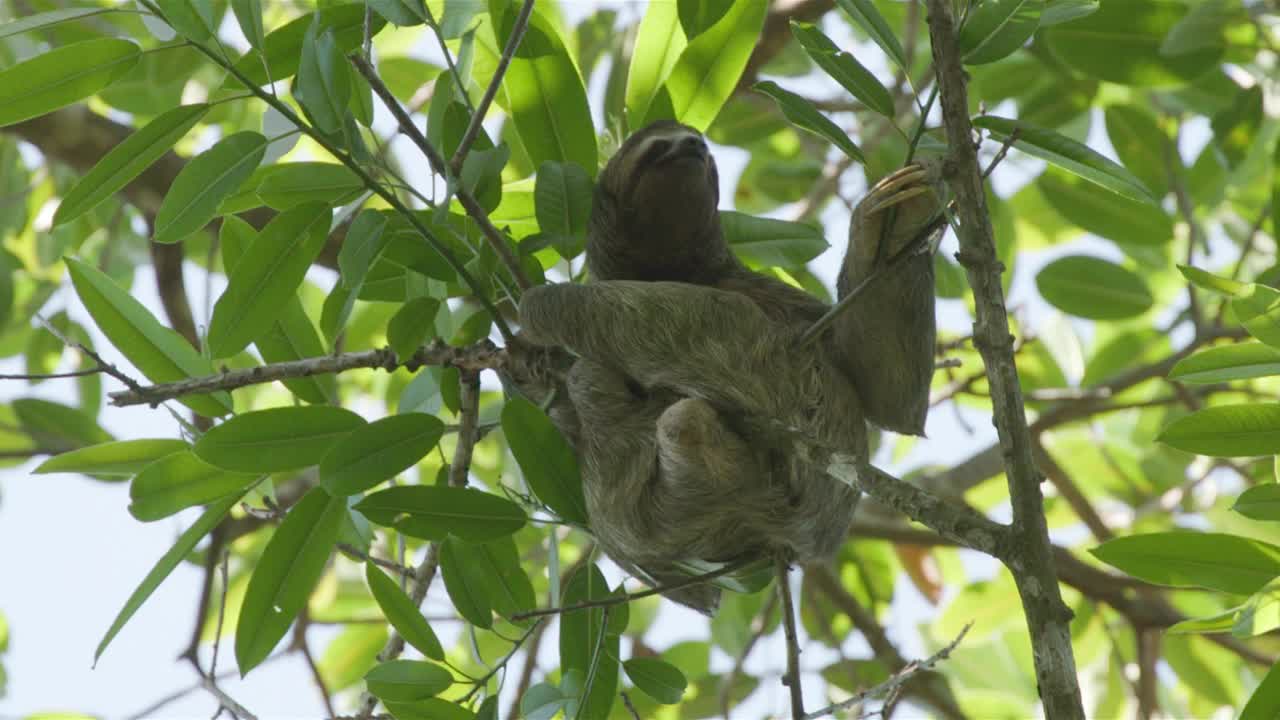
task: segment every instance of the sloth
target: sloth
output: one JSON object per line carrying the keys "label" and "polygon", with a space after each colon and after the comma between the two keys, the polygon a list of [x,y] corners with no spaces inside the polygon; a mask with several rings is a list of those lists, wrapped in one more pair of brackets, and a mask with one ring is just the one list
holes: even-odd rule
{"label": "sloth", "polygon": [[[520,304],[521,338],[535,345],[565,347],[577,357],[566,377],[565,397],[552,401],[551,416],[579,456],[591,529],[603,551],[626,571],[659,588],[679,584],[698,568],[770,556],[803,562],[830,557],[844,540],[859,495],[852,487],[826,476],[824,459],[797,450],[797,438],[866,461],[866,422],[907,434],[922,434],[932,373],[935,332],[932,258],[919,240],[939,211],[936,170],[912,164],[877,183],[854,211],[837,293],[843,297],[901,252],[912,253],[882,270],[818,340],[803,346],[799,338],[830,307],[799,288],[750,270],[734,256],[720,229],[717,167],[700,132],[674,122],[660,121],[631,136],[607,164],[595,187],[586,250],[589,283],[541,286],[525,292]],[[720,596],[714,585],[685,585],[664,594],[710,615]]]}

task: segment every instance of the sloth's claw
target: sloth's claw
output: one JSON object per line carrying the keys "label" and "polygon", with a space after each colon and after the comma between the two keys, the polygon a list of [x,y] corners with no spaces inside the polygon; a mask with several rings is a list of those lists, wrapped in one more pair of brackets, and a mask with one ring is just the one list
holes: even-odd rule
{"label": "sloth's claw", "polygon": [[874,197],[874,204],[866,211],[870,214],[875,213],[901,204],[913,198],[931,191],[927,186],[916,185],[884,198]]}

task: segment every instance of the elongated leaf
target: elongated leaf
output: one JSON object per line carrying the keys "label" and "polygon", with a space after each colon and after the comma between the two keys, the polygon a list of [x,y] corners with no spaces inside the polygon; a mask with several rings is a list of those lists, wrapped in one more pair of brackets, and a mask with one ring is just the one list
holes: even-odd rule
{"label": "elongated leaf", "polygon": [[1280,291],[1261,284],[1252,284],[1245,288],[1231,300],[1231,308],[1238,320],[1252,336],[1272,347],[1280,348]]}
{"label": "elongated leaf", "polygon": [[[535,7],[524,38],[503,79],[503,89],[511,119],[534,167],[547,161],[575,162],[594,176],[598,166],[596,136],[582,79],[554,24]],[[501,0],[490,0],[490,16],[496,18],[493,30],[498,46],[504,46],[514,26],[515,5]]]}
{"label": "elongated leaf", "polygon": [[1239,720],[1269,720],[1280,715],[1280,664],[1274,664],[1268,671],[1245,705],[1239,716]]}
{"label": "elongated leaf", "polygon": [[[388,701],[384,703],[389,711],[396,720],[482,720],[477,714],[455,702],[436,697],[432,697],[411,702],[404,702]],[[458,7],[452,4],[447,7]],[[490,697],[496,699],[496,695]]]}
{"label": "elongated leaf", "polygon": [[540,500],[567,521],[585,525],[587,521],[587,512],[578,465],[572,450],[546,415],[536,406],[522,398],[512,398],[504,407],[502,413],[502,426],[510,448],[520,467],[527,483]]}
{"label": "elongated leaf", "polygon": [[[65,261],[77,294],[100,329],[117,349],[151,381],[160,383],[210,375],[214,372],[211,363],[177,333],[161,325],[140,302],[96,268],[68,257]],[[205,395],[185,396],[178,400],[203,416],[217,417],[233,410],[230,394],[219,392]]]}
{"label": "elongated leaf", "polygon": [[245,675],[265,659],[305,605],[312,590],[322,574],[336,540],[339,527],[348,510],[345,498],[332,498],[320,488],[312,488],[287,514],[268,542],[250,577],[236,626],[235,655],[241,674]]}
{"label": "elongated leaf", "polygon": [[418,608],[396,582],[384,573],[373,563],[366,563],[366,580],[373,595],[388,621],[409,644],[429,658],[439,661],[445,660],[444,652],[439,640]]}
{"label": "elongated leaf", "polygon": [[1211,274],[1201,269],[1184,265],[1178,265],[1179,272],[1191,283],[1200,289],[1207,290],[1222,295],[1231,296],[1239,294],[1250,289],[1250,284]]}
{"label": "elongated leaf", "polygon": [[213,357],[227,357],[239,351],[267,330],[279,317],[288,300],[293,297],[307,270],[322,248],[329,229],[331,214],[329,206],[318,203],[307,203],[283,212],[269,222],[233,269],[227,288],[216,303],[210,324],[208,344]]}
{"label": "elongated leaf", "polygon": [[1252,594],[1280,574],[1280,547],[1260,541],[1228,534],[1175,531],[1122,537],[1107,542],[1090,551],[1099,559],[1133,576],[1153,583],[1178,587],[1204,587],[1230,593]]}
{"label": "elongated leaf", "polygon": [[439,541],[449,533],[471,542],[481,542],[512,534],[524,526],[528,517],[519,506],[507,499],[471,488],[460,488],[445,486],[398,486],[372,493],[354,507],[375,523],[393,525],[410,536]]}
{"label": "elongated leaf", "polygon": [[33,14],[18,18],[0,25],[0,39],[22,33],[46,28],[92,16],[107,13],[116,12],[115,8],[97,7],[75,7],[52,10]]}
{"label": "elongated leaf", "polygon": [[1026,123],[985,114],[974,119],[973,126],[989,130],[997,141],[1004,142],[1016,132],[1014,147],[1128,198],[1154,205],[1159,204],[1146,186],[1123,167],[1088,147],[1051,130],[1033,126]]}
{"label": "elongated leaf", "polygon": [[1122,2],[1101,2],[1096,12],[1047,31],[1044,35],[1047,46],[1056,57],[1075,70],[1115,83],[1151,87],[1179,85],[1190,81],[1216,66],[1224,51],[1221,43],[1176,55],[1164,55],[1160,49],[1167,36],[1188,12],[1187,4],[1158,0],[1126,0]]}
{"label": "elongated leaf", "polygon": [[22,430],[28,434],[38,446],[69,450],[103,443],[115,439],[98,425],[93,418],[81,410],[58,403],[37,398],[20,398],[12,402],[11,406]]}
{"label": "elongated leaf", "polygon": [[900,69],[907,70],[908,63],[903,48],[883,17],[878,11],[871,0],[837,0],[837,5],[849,16],[852,21],[871,37]]}
{"label": "elongated leaf", "polygon": [[517,614],[534,608],[536,600],[532,584],[520,563],[520,557],[513,537],[509,536],[473,546],[475,564],[480,570],[480,576],[486,590],[486,594],[494,610],[500,615],[508,619]]}
{"label": "elongated leaf", "polygon": [[[584,169],[573,163],[546,162],[538,168],[535,189],[536,215],[541,232],[557,237],[585,238],[592,200],[593,189],[590,177]],[[561,256],[571,257],[562,252]]]}
{"label": "elongated leaf", "polygon": [[479,546],[471,544],[454,537],[444,538],[440,548],[440,568],[450,600],[463,618],[475,626],[487,629],[492,627],[493,604],[489,592],[489,585],[486,580]]}
{"label": "elongated leaf", "polygon": [[181,534],[173,546],[161,557],[126,601],[95,650],[94,659],[95,663],[116,635],[175,567],[187,557],[203,537],[211,531],[230,511],[239,500],[240,496],[229,496],[212,504],[194,524]]}
{"label": "elongated leaf", "polygon": [[389,221],[385,214],[371,210],[363,210],[355,219],[350,226],[339,253],[338,261],[343,285],[348,288],[359,288],[372,263],[381,252],[389,237],[385,232]]}
{"label": "elongated leaf", "polygon": [[1049,27],[1069,22],[1089,15],[1097,11],[1101,0],[1049,0],[1040,21],[1041,27]]}
{"label": "elongated leaf", "polygon": [[408,360],[431,335],[435,325],[435,319],[440,307],[440,302],[434,298],[420,297],[411,300],[399,309],[388,323],[387,330],[387,338],[388,344],[400,360]]}
{"label": "elongated leaf", "polygon": [[186,450],[189,446],[185,441],[172,439],[139,439],[104,443],[74,450],[51,457],[35,468],[32,474],[43,474],[67,472],[105,476],[131,477],[153,462],[168,455]]}
{"label": "elongated leaf", "polygon": [[249,177],[262,159],[266,146],[266,139],[259,133],[246,131],[233,134],[224,138],[208,150],[191,159],[177,176],[165,197],[157,214],[154,235],[154,242],[167,243],[177,242],[201,229],[213,219],[220,203]]}
{"label": "elongated leaf", "polygon": [[1252,519],[1266,521],[1280,521],[1280,485],[1272,483],[1253,487],[1246,490],[1238,497],[1232,509],[1244,516]]}
{"label": "elongated leaf", "polygon": [[1023,46],[1037,30],[1045,5],[1044,0],[982,0],[972,7],[958,38],[964,62],[972,65],[990,63],[1008,56]]}
{"label": "elongated leaf", "polygon": [[1177,449],[1193,453],[1217,457],[1242,457],[1280,454],[1280,403],[1248,403],[1235,405],[1209,407],[1173,421],[1161,431],[1157,440]]}
{"label": "elongated leaf", "polygon": [[1037,286],[1046,301],[1063,311],[1076,316],[1099,320],[1115,320],[1137,316],[1147,311],[1153,305],[1153,296],[1140,276],[1122,267],[1098,258],[1083,256],[1068,256],[1052,262],[1045,266],[1036,277]]}
{"label": "elongated leaf", "polygon": [[837,146],[850,158],[859,162],[866,162],[862,152],[835,123],[823,115],[807,100],[782,88],[772,81],[764,81],[753,86],[754,90],[766,94],[774,99],[785,116],[796,126],[830,142]]}
{"label": "elongated leaf", "polygon": [[443,433],[444,425],[437,417],[421,413],[407,413],[387,417],[359,427],[336,444],[324,457],[319,466],[321,484],[335,496],[345,496],[362,492],[412,467],[437,444]]}
{"label": "elongated leaf", "polygon": [[874,111],[890,119],[895,115],[892,99],[887,89],[851,54],[843,51],[814,25],[792,21],[791,32],[814,62],[855,97]]}
{"label": "elongated leaf", "polygon": [[423,24],[426,20],[423,0],[369,0],[369,6],[388,21],[396,25],[405,27]]}
{"label": "elongated leaf", "polygon": [[241,495],[262,475],[231,472],[217,468],[202,461],[189,450],[170,454],[148,465],[133,480],[130,486],[130,513],[138,520],[148,522],[167,517],[186,508],[215,501],[232,494]]}
{"label": "elongated leaf", "polygon": [[342,205],[354,199],[364,188],[363,183],[354,172],[342,164],[325,162],[292,162],[278,164],[267,169],[255,190],[255,194],[270,207],[281,211],[308,202],[322,202],[332,206]]}
{"label": "elongated leaf", "polygon": [[1214,347],[1196,353],[1179,361],[1170,371],[1168,377],[1188,384],[1212,384],[1247,379],[1280,375],[1280,351],[1264,343],[1242,343],[1233,345]]}
{"label": "elongated leaf", "polygon": [[1189,619],[1176,623],[1168,628],[1167,634],[1212,633],[1225,633],[1230,631],[1234,624],[1238,609],[1233,608],[1225,612],[1206,617]]}
{"label": "elongated leaf", "polygon": [[251,48],[260,52],[265,48],[265,33],[262,20],[262,9],[260,0],[231,0],[231,6],[240,28]]}
{"label": "elongated leaf", "polygon": [[627,675],[636,686],[659,702],[665,704],[675,704],[680,702],[688,683],[684,675],[677,667],[660,659],[640,657],[627,660],[623,665]]}
{"label": "elongated leaf", "polygon": [[[584,679],[590,677],[590,688],[574,687],[566,680],[564,691],[582,705],[580,716],[586,718],[607,717],[616,695],[619,671],[619,636],[626,626],[628,618],[627,605],[621,604],[614,606],[573,611],[562,614],[560,622],[560,653],[562,668],[566,675],[576,673]],[[563,601],[564,605],[573,605],[586,601],[602,599],[613,595],[603,575],[597,566],[593,564],[574,574],[566,586]]]}
{"label": "elongated leaf", "polygon": [[[268,331],[257,337],[255,343],[264,360],[269,363],[292,361],[324,355],[325,348],[299,299],[293,296],[286,301],[279,318]],[[219,235],[219,244],[222,252],[224,268],[233,268],[248,247],[258,238],[258,232],[246,222],[235,216],[224,218]],[[283,384],[300,399],[312,404],[323,404],[335,401],[338,395],[336,380],[332,375],[325,374],[315,376],[282,380]]]}
{"label": "elongated leaf", "polygon": [[273,408],[239,415],[207,431],[194,446],[194,451],[203,461],[230,471],[267,473],[294,470],[316,465],[329,449],[365,422],[360,416],[343,408],[323,406]]}
{"label": "elongated leaf", "polygon": [[1123,248],[1128,245],[1163,245],[1173,241],[1174,225],[1172,218],[1161,209],[1108,191],[1079,177],[1051,169],[1042,174],[1036,182],[1048,203],[1066,219],[1087,231],[1114,241]]}
{"label": "elongated leaf", "polygon": [[630,122],[636,125],[633,129],[639,129],[640,125],[649,114],[650,106],[687,45],[687,40],[680,23],[677,2],[651,2],[647,6],[638,29],[631,62],[629,66],[625,94],[625,104]]}
{"label": "elongated leaf", "polygon": [[0,128],[41,115],[82,100],[105,88],[130,71],[139,60],[140,52],[138,46],[127,40],[112,38],[97,38],[71,44],[48,51],[0,71]]}
{"label": "elongated leaf", "polygon": [[154,0],[167,21],[179,34],[192,41],[201,42],[211,39],[213,30],[212,3],[205,0]]}
{"label": "elongated leaf", "polygon": [[342,127],[351,93],[350,79],[344,57],[337,46],[333,31],[321,28],[318,17],[313,20],[303,39],[302,54],[295,87],[295,97],[310,113],[318,128],[327,133],[337,133]]}
{"label": "elongated leaf", "polygon": [[[365,7],[363,3],[345,3],[331,6],[297,18],[267,34],[264,40],[265,52],[251,51],[235,63],[235,69],[256,86],[286,79],[298,72],[302,53],[304,38],[313,21],[318,19],[320,30],[332,30],[337,49],[344,55],[361,45],[365,31]],[[376,36],[386,24],[383,18],[375,13],[369,24],[370,34]],[[229,78],[226,85],[236,88],[242,87],[237,79]]]}
{"label": "elongated leaf", "polygon": [[1105,120],[1108,136],[1116,153],[1126,168],[1133,172],[1153,193],[1153,197],[1163,197],[1168,191],[1168,173],[1164,165],[1163,152],[1153,152],[1156,143],[1166,143],[1168,136],[1149,111],[1138,105],[1109,105],[1105,111]]}
{"label": "elongated leaf", "polygon": [[211,106],[206,104],[180,106],[162,114],[132,134],[101,158],[66,194],[54,215],[53,222],[55,226],[70,221],[91,210],[108,197],[118,192],[162,156],[198,122],[206,115]]}
{"label": "elongated leaf", "polygon": [[423,661],[397,659],[381,663],[364,676],[369,692],[382,700],[406,702],[428,698],[438,694],[449,687],[453,681],[451,673],[438,665]]}
{"label": "elongated leaf", "polygon": [[665,100],[661,97],[650,106],[646,123],[669,116],[700,131],[706,131],[735,89],[758,38],[766,15],[767,4],[757,2],[736,2],[708,29],[689,41],[663,85]]}
{"label": "elongated leaf", "polygon": [[726,241],[738,256],[764,266],[799,267],[817,257],[829,247],[821,230],[811,225],[749,215],[731,211],[720,211],[721,228]]}

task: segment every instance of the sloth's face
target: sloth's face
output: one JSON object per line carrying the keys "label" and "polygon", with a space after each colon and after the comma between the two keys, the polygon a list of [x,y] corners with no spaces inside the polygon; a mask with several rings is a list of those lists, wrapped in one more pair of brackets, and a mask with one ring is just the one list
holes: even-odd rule
{"label": "sloth's face", "polygon": [[641,215],[656,213],[675,216],[686,225],[696,226],[715,212],[718,201],[718,176],[714,160],[702,135],[692,128],[669,121],[660,121],[633,135],[618,152],[606,173],[613,185],[611,190],[625,211]]}

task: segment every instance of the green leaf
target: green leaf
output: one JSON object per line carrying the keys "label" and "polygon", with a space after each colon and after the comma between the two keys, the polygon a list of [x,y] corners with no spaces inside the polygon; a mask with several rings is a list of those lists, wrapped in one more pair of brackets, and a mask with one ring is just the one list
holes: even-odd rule
{"label": "green leaf", "polygon": [[326,204],[308,203],[283,212],[269,222],[233,269],[227,287],[215,305],[209,331],[208,344],[212,356],[220,358],[235,354],[271,327],[301,283],[307,270],[322,248],[329,229],[332,213]]}
{"label": "green leaf", "polygon": [[54,215],[53,225],[57,226],[79,217],[119,191],[162,156],[197,123],[207,114],[211,107],[208,103],[180,106],[168,111],[152,120],[109,151],[67,192]]}
{"label": "green leaf", "polygon": [[[265,362],[272,363],[300,360],[325,354],[325,348],[298,297],[290,297],[280,311],[280,316],[268,331],[257,337],[255,343]],[[224,267],[233,268],[248,247],[258,238],[258,232],[238,217],[230,216],[223,220],[219,236]],[[337,400],[337,382],[332,374],[322,374],[308,377],[286,379],[281,382],[299,398],[311,404],[324,404]]]}
{"label": "green leaf", "polygon": [[404,27],[420,25],[426,22],[426,18],[423,0],[368,0],[368,5],[388,21],[395,25]]}
{"label": "green leaf", "polygon": [[645,124],[666,117],[671,117],[700,131],[706,131],[734,91],[759,37],[768,5],[760,2],[735,2],[713,26],[689,41],[665,81],[659,98],[650,106]]}
{"label": "green leaf", "polygon": [[433,333],[436,315],[439,310],[440,301],[429,297],[419,297],[409,301],[398,310],[388,323],[387,330],[387,338],[388,344],[402,362],[412,357],[415,353]]}
{"label": "green leaf", "polygon": [[720,218],[722,231],[726,241],[739,257],[761,265],[792,268],[802,266],[829,248],[821,229],[807,224],[754,216],[731,211],[720,211]]}
{"label": "green leaf", "polygon": [[320,483],[334,496],[346,496],[362,492],[412,467],[437,445],[444,431],[444,425],[437,417],[421,413],[408,413],[387,417],[357,428],[333,446],[319,463]]}
{"label": "green leaf", "polygon": [[1113,241],[1123,248],[1128,245],[1154,246],[1168,244],[1174,238],[1174,224],[1172,218],[1160,208],[1107,191],[1098,186],[1079,177],[1049,169],[1036,181],[1047,202],[1066,219],[1082,229]]}
{"label": "green leaf", "polygon": [[[520,46],[510,64],[502,84],[510,117],[533,164],[538,167],[545,161],[575,162],[593,175],[598,167],[596,136],[582,79],[554,24],[535,8]],[[490,16],[494,18],[493,33],[499,46],[504,46],[514,26],[515,8],[508,3],[504,10],[502,0],[490,0]]]}
{"label": "green leaf", "polygon": [[566,521],[583,525],[587,524],[587,512],[578,465],[572,450],[543,411],[525,399],[516,397],[508,401],[502,412],[501,423],[511,451],[515,457],[529,486],[541,501]]}
{"label": "green leaf", "polygon": [[231,472],[217,468],[202,461],[190,451],[171,453],[151,463],[134,478],[130,486],[130,513],[139,521],[148,522],[164,518],[187,508],[215,501],[232,494],[241,495],[259,479],[262,475]]}
{"label": "green leaf", "polygon": [[[286,79],[299,71],[304,39],[313,21],[318,21],[321,30],[332,30],[336,47],[344,56],[361,45],[365,32],[365,5],[358,2],[333,5],[297,18],[267,34],[264,40],[265,52],[251,51],[235,63],[234,68],[256,86]],[[369,32],[375,36],[385,25],[384,19],[374,14],[369,24]],[[232,88],[241,88],[239,81],[230,77],[226,84]]]}
{"label": "green leaf", "polygon": [[1164,152],[1162,145],[1168,141],[1168,136],[1160,127],[1150,112],[1138,105],[1109,105],[1105,111],[1105,120],[1108,136],[1120,160],[1145,186],[1153,191],[1153,197],[1159,198],[1167,194],[1169,181],[1163,158]]}
{"label": "green leaf", "polygon": [[312,488],[289,511],[268,542],[249,579],[236,626],[235,655],[242,677],[266,658],[307,602],[313,588],[322,575],[336,540],[340,524],[347,511],[346,498],[332,498],[320,488]]}
{"label": "green leaf", "polygon": [[189,160],[174,180],[157,213],[153,241],[163,243],[178,242],[207,225],[216,214],[220,203],[243,183],[260,163],[266,149],[266,138],[257,132],[243,131],[225,137],[211,148]]}
{"label": "green leaf", "polygon": [[265,169],[255,190],[257,196],[268,206],[278,210],[284,210],[308,202],[320,202],[333,206],[341,205],[355,199],[364,189],[364,184],[354,172],[344,165],[330,162],[290,162],[277,164]]}
{"label": "green leaf", "polygon": [[32,470],[33,474],[43,474],[67,472],[101,476],[130,477],[151,463],[168,455],[186,450],[189,446],[185,441],[170,439],[139,439],[104,443],[69,451],[51,457]]}
{"label": "green leaf", "polygon": [[1280,403],[1247,403],[1243,404],[1210,407],[1176,419],[1162,430],[1157,440],[1177,449],[1193,453],[1217,457],[1244,457],[1280,454]]}
{"label": "green leaf", "polygon": [[330,448],[366,422],[358,415],[342,408],[325,406],[275,408],[241,414],[207,431],[192,449],[204,461],[227,470],[264,473],[289,471],[316,465]]}
{"label": "green leaf", "polygon": [[895,111],[892,99],[887,89],[851,54],[843,51],[814,25],[792,21],[791,32],[814,62],[867,107],[887,118],[894,119]]}
{"label": "green leaf", "polygon": [[[433,697],[407,703],[391,701],[385,703],[388,710],[396,720],[479,720],[478,715],[452,701]],[[446,7],[459,7],[452,3]]]}
{"label": "green leaf", "polygon": [[385,214],[372,210],[363,210],[355,219],[349,228],[339,253],[338,261],[342,282],[345,287],[354,289],[359,287],[373,262],[378,257],[390,236],[385,233],[389,221]]}
{"label": "green leaf", "polygon": [[677,667],[657,658],[641,658],[630,659],[622,663],[627,675],[636,686],[659,702],[665,704],[679,704],[689,682]]}
{"label": "green leaf", "polygon": [[1157,584],[1178,587],[1201,587],[1237,594],[1252,594],[1280,574],[1280,547],[1260,541],[1228,534],[1177,531],[1129,536],[1111,540],[1090,551],[1099,559],[1137,578]]}
{"label": "green leaf", "polygon": [[265,35],[262,18],[261,0],[231,0],[231,6],[240,28],[251,48],[261,52],[265,46]]}
{"label": "green leaf", "polygon": [[384,573],[370,561],[366,566],[366,580],[375,599],[388,621],[407,642],[425,656],[434,660],[442,661],[446,658],[441,644],[427,621],[418,608],[396,582]]}
{"label": "green leaf", "polygon": [[1250,284],[1215,275],[1201,269],[1190,266],[1178,264],[1177,267],[1181,274],[1192,284],[1201,289],[1228,296],[1233,296],[1250,289]]}
{"label": "green leaf", "polygon": [[154,0],[169,25],[183,37],[196,42],[202,42],[212,38],[214,21],[212,14],[212,3],[207,0]]}
{"label": "green leaf", "polygon": [[1046,301],[1066,313],[1095,320],[1117,320],[1138,316],[1150,309],[1154,299],[1142,277],[1124,268],[1099,258],[1078,255],[1064,257],[1049,263],[1036,276],[1037,287]]}
{"label": "green leaf", "polygon": [[1239,720],[1270,720],[1280,715],[1280,662],[1270,668],[1246,703],[1239,716]]}
{"label": "green leaf", "polygon": [[40,447],[63,450],[70,450],[100,444],[115,439],[98,425],[93,418],[79,409],[37,398],[22,398],[12,401],[11,406],[23,431],[30,435],[33,441]]}
{"label": "green leaf", "polygon": [[1152,87],[1180,85],[1189,82],[1217,65],[1224,51],[1220,44],[1177,55],[1165,55],[1160,49],[1166,37],[1188,12],[1187,4],[1162,0],[1125,0],[1121,2],[1110,1],[1100,4],[1097,12],[1045,32],[1044,37],[1050,51],[1065,64],[1083,73],[1118,84]]}
{"label": "green leaf", "polygon": [[1158,202],[1147,187],[1125,168],[1088,147],[1056,132],[1017,121],[984,114],[974,119],[973,126],[989,130],[996,141],[1005,142],[1015,131],[1017,135],[1013,146],[1033,156],[1038,157],[1069,172],[1131,199],[1157,206]]}
{"label": "green leaf", "polygon": [[351,96],[350,78],[345,58],[337,46],[332,30],[323,30],[316,16],[304,36],[301,59],[294,90],[295,97],[310,113],[317,127],[327,133],[336,133],[342,129],[347,105]]}
{"label": "green leaf", "polygon": [[77,20],[95,15],[116,12],[116,8],[98,7],[73,7],[53,10],[31,14],[13,20],[0,25],[0,40],[21,33],[53,27],[60,24]]}
{"label": "green leaf", "polygon": [[537,220],[540,231],[545,234],[562,237],[585,238],[592,202],[593,188],[590,176],[582,167],[574,163],[545,162],[538,168],[534,193]]}
{"label": "green leaf", "polygon": [[[626,626],[629,614],[626,603],[602,608],[583,609],[562,614],[560,620],[560,652],[562,671],[580,673],[582,677],[593,677],[588,697],[582,698],[580,693],[587,688],[573,689],[565,682],[564,692],[577,698],[582,706],[580,716],[584,718],[607,718],[616,694],[619,671],[619,637]],[[592,564],[573,575],[566,585],[562,603],[566,606],[613,596],[603,575],[596,565]]]}
{"label": "green leaf", "polygon": [[100,91],[130,71],[138,61],[141,51],[133,42],[114,38],[97,38],[62,46],[0,70],[0,128],[41,115],[82,100]]}
{"label": "green leaf", "polygon": [[[211,362],[203,357],[182,336],[160,324],[143,305],[99,270],[76,259],[66,258],[65,262],[78,296],[99,328],[117,350],[153,382],[162,383],[214,374]],[[218,417],[233,410],[230,394],[223,392],[182,397],[178,400],[196,412],[207,417]]]}
{"label": "green leaf", "polygon": [[754,90],[766,94],[774,99],[785,116],[796,126],[830,142],[838,147],[850,158],[860,163],[864,163],[865,159],[861,151],[835,123],[822,114],[807,100],[782,88],[772,81],[764,81],[753,86]]}
{"label": "green leaf", "polygon": [[487,629],[492,627],[492,605],[478,547],[453,537],[446,537],[440,545],[439,560],[441,571],[449,597],[460,615],[475,626]]}
{"label": "green leaf", "polygon": [[[520,714],[526,720],[550,720],[566,705],[566,699],[558,688],[545,681],[531,686],[520,699]],[[650,7],[661,5],[670,5],[674,16],[675,3],[652,3]]]}
{"label": "green leaf", "polygon": [[677,2],[650,2],[646,7],[644,16],[639,25],[628,71],[625,93],[625,104],[628,118],[638,126],[648,116],[651,105],[687,45],[687,40],[680,23]]}
{"label": "green leaf", "polygon": [[488,598],[494,610],[500,615],[509,619],[519,613],[533,609],[536,605],[536,599],[532,583],[520,563],[520,556],[513,537],[508,536],[472,546],[474,552],[470,558],[478,569]]}
{"label": "green leaf", "polygon": [[1242,515],[1255,520],[1268,521],[1280,521],[1280,485],[1272,483],[1248,488],[1237,499],[1231,509]]}
{"label": "green leaf", "polygon": [[1044,0],[981,0],[970,7],[968,16],[960,30],[958,39],[964,62],[971,65],[990,63],[1004,58],[1021,48],[1037,30],[1045,5]]}
{"label": "green leaf", "polygon": [[177,541],[156,563],[126,601],[95,650],[94,658],[95,664],[112,640],[134,614],[164,580],[194,549],[201,539],[213,529],[226,516],[239,500],[241,496],[229,496],[212,504],[194,524],[180,535]]}
{"label": "green leaf", "polygon": [[437,695],[454,683],[451,672],[431,662],[398,659],[381,663],[364,676],[368,691],[379,699],[396,702],[406,702],[428,698]]}
{"label": "green leaf", "polygon": [[837,5],[849,16],[852,21],[871,37],[900,69],[907,70],[908,66],[904,51],[897,38],[871,0],[837,0]]}
{"label": "green leaf", "polygon": [[513,502],[501,497],[470,488],[419,485],[393,487],[369,495],[354,508],[376,523],[395,527],[406,534],[430,540],[441,540],[449,533],[471,542],[482,542],[511,534],[523,527],[527,520],[525,512]]}
{"label": "green leaf", "polygon": [[1280,291],[1261,284],[1254,284],[1248,286],[1231,300],[1231,308],[1237,319],[1252,336],[1273,347],[1280,348]]}
{"label": "green leaf", "polygon": [[1210,616],[1185,620],[1170,626],[1166,632],[1170,634],[1183,634],[1204,633],[1213,634],[1231,632],[1238,611],[1235,607],[1224,612]]}
{"label": "green leaf", "polygon": [[1045,28],[1069,22],[1089,15],[1097,11],[1101,0],[1049,0],[1041,19],[1040,26]]}
{"label": "green leaf", "polygon": [[1248,342],[1216,347],[1200,351],[1177,362],[1168,375],[1169,379],[1191,384],[1213,384],[1239,380],[1280,375],[1280,351],[1266,344]]}

